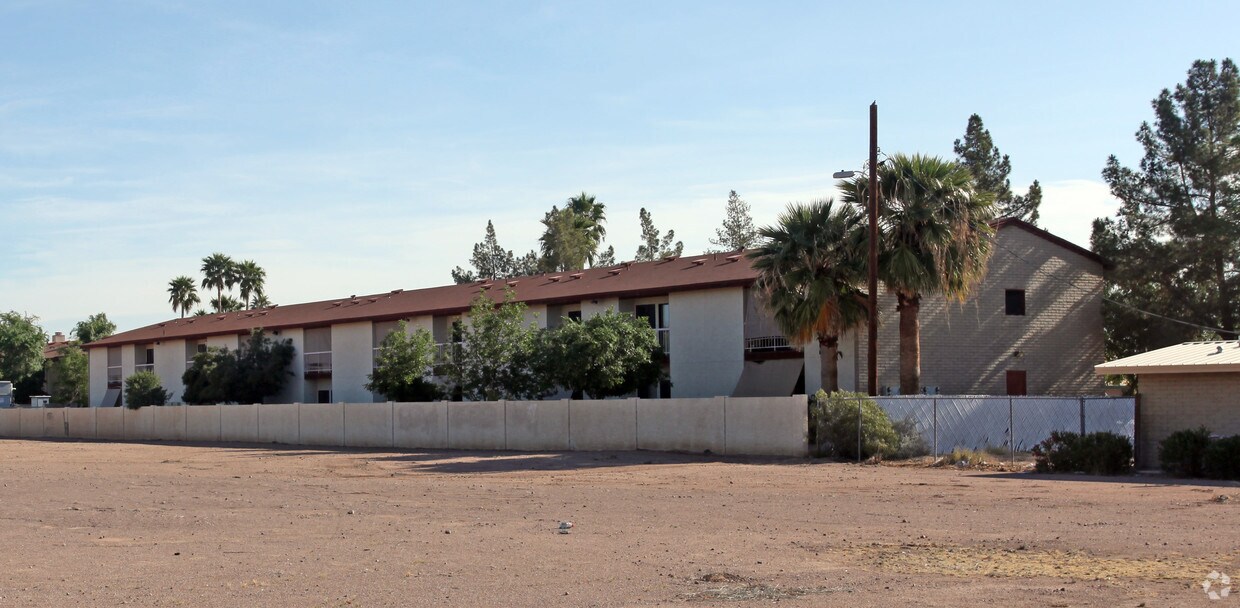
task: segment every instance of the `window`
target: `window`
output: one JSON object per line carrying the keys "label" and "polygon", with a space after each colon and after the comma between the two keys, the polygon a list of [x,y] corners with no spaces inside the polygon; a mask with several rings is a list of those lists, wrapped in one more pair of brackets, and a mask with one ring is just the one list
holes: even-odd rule
{"label": "window", "polygon": [[564,316],[569,320],[577,322],[582,322],[582,314],[580,310],[576,310],[574,311],[570,311]]}
{"label": "window", "polygon": [[306,374],[321,374],[328,375],[332,370],[332,358],[331,327],[321,327],[304,330],[304,370]]}
{"label": "window", "polygon": [[1017,289],[1007,289],[1005,292],[1005,314],[1011,316],[1024,316],[1026,313],[1026,305],[1025,290]]}
{"label": "window", "polygon": [[123,378],[122,369],[122,360],[121,347],[109,347],[107,351],[107,388],[114,388],[119,389],[122,385]]}
{"label": "window", "polygon": [[1024,370],[1008,370],[1006,373],[1006,382],[1007,394],[1017,396],[1027,395],[1027,372]]}
{"label": "window", "polygon": [[319,389],[317,392],[317,402],[323,404],[331,403],[331,389]]}
{"label": "window", "polygon": [[387,321],[385,322],[374,322],[372,325],[372,367],[377,365],[377,361],[383,340],[390,334],[398,330],[399,326],[399,321]]}
{"label": "window", "polygon": [[640,304],[636,306],[635,311],[636,316],[646,320],[650,327],[656,331],[661,347],[665,353],[670,352],[670,309],[668,303],[658,304]]}

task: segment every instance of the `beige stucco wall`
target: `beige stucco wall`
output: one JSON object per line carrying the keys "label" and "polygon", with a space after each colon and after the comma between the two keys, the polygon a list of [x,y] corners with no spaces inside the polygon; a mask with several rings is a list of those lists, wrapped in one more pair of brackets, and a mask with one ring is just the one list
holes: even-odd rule
{"label": "beige stucco wall", "polygon": [[[1105,359],[1102,313],[1102,266],[1097,262],[1014,226],[1000,229],[986,277],[973,296],[964,303],[950,302],[939,296],[923,296],[920,312],[922,387],[937,386],[941,394],[1006,394],[1006,371],[1025,370],[1028,395],[1060,395],[1101,394],[1103,386],[1092,367]],[[879,385],[899,388],[898,321],[895,296],[883,290],[880,294]],[[1026,316],[1005,315],[1005,289],[1026,290]],[[862,328],[854,357],[856,386],[864,387],[867,372],[865,332]]]}
{"label": "beige stucco wall", "polygon": [[1189,373],[1185,374],[1144,374],[1139,376],[1139,417],[1137,422],[1139,463],[1141,467],[1158,467],[1158,443],[1175,431],[1205,427],[1215,435],[1223,436],[1240,435],[1240,373]]}
{"label": "beige stucco wall", "polygon": [[240,338],[238,334],[228,334],[224,335],[210,336],[206,339],[208,348],[226,348],[231,351],[237,350]]}
{"label": "beige stucco wall", "polygon": [[107,389],[107,348],[93,348],[88,350],[89,388],[89,405],[96,408],[101,404]]}
{"label": "beige stucco wall", "polygon": [[269,332],[268,337],[275,341],[291,340],[294,348],[294,357],[288,369],[291,375],[287,379],[287,384],[278,394],[268,398],[264,401],[271,403],[299,403],[313,400],[306,397],[305,392],[304,369],[304,330],[300,328],[282,329],[278,335]]}
{"label": "beige stucco wall", "polygon": [[364,388],[368,380],[367,376],[372,372],[372,356],[373,348],[372,323],[367,321],[354,323],[336,324],[331,327],[332,363],[332,401],[337,402],[372,402],[375,396]]}
{"label": "beige stucco wall", "polygon": [[587,319],[602,313],[609,309],[616,311],[620,311],[620,303],[619,298],[599,298],[595,299],[587,300],[581,302],[582,319]]}
{"label": "beige stucco wall", "polygon": [[671,346],[669,356],[673,398],[711,397],[731,394],[739,379],[744,365],[744,306],[743,287],[671,293],[669,297],[669,322]]}
{"label": "beige stucco wall", "polygon": [[184,390],[182,375],[186,369],[185,346],[185,340],[163,340],[154,346],[155,350],[155,357],[154,372],[159,376],[161,385],[169,394],[167,403],[177,403],[181,401]]}
{"label": "beige stucco wall", "polygon": [[121,351],[122,374],[121,377],[121,394],[120,405],[124,406],[128,402],[124,387],[124,381],[135,373],[135,364],[136,362],[134,345],[125,345],[120,347]]}
{"label": "beige stucco wall", "polygon": [[392,447],[394,443],[393,425],[394,409],[391,403],[354,403],[343,405],[344,421],[344,445],[351,447],[366,447],[371,448]]}

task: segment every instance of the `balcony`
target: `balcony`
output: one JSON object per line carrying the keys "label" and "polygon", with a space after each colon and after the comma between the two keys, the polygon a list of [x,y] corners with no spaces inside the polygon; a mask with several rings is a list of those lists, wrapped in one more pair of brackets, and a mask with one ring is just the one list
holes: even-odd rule
{"label": "balcony", "polygon": [[122,387],[123,377],[122,371],[120,367],[109,367],[107,370],[107,388],[112,389],[119,389]]}
{"label": "balcony", "polygon": [[140,372],[149,372],[154,373],[154,363],[148,363],[146,364],[139,364],[135,365],[135,373]]}
{"label": "balcony", "polygon": [[796,358],[802,355],[786,337],[781,335],[771,336],[745,337],[744,348],[744,355],[746,360],[758,360]]}
{"label": "balcony", "polygon": [[661,328],[656,330],[657,337],[661,349],[664,354],[670,354],[670,328]]}
{"label": "balcony", "polygon": [[332,370],[332,354],[329,350],[324,352],[308,352],[304,354],[304,378],[330,377]]}

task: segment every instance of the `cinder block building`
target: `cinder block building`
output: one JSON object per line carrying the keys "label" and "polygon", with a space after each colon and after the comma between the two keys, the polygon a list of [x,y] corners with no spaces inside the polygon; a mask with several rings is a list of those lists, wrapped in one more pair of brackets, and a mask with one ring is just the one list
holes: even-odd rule
{"label": "cinder block building", "polygon": [[[175,402],[183,395],[181,376],[196,354],[214,346],[235,349],[254,327],[292,341],[297,353],[292,368],[294,378],[272,402],[368,402],[382,399],[364,389],[379,343],[403,319],[411,330],[425,328],[441,345],[452,342],[452,328],[480,293],[499,301],[508,288],[527,306],[530,324],[553,328],[566,319],[587,317],[611,309],[643,317],[655,329],[666,353],[670,382],[647,390],[646,397],[777,396],[816,391],[821,385],[821,354],[815,344],[803,350],[783,337],[751,288],[758,276],[741,253],[710,254],[424,289],[407,290],[165,321],[88,344],[90,359],[90,405],[111,407],[123,403],[122,380],[141,369],[155,372]],[[996,249],[985,281],[971,300],[959,305],[929,296],[922,301],[922,383],[943,393],[1033,394],[1099,393],[1101,386],[1090,367],[1103,358],[1101,303],[1102,261],[1092,253],[1021,221],[1003,220],[996,223]],[[894,298],[880,297],[880,384],[899,386]],[[841,338],[840,384],[845,390],[865,386],[863,330]]]}

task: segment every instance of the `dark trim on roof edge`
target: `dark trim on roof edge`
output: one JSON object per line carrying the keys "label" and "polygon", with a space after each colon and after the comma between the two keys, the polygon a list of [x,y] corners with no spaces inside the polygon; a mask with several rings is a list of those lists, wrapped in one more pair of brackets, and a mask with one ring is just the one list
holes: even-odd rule
{"label": "dark trim on roof edge", "polygon": [[1098,263],[1108,270],[1115,268],[1114,264],[1105,259],[1096,253],[1073,243],[1020,219],[1012,217],[1004,217],[991,222],[991,226],[996,230],[1009,226],[1020,228],[1036,236]]}

